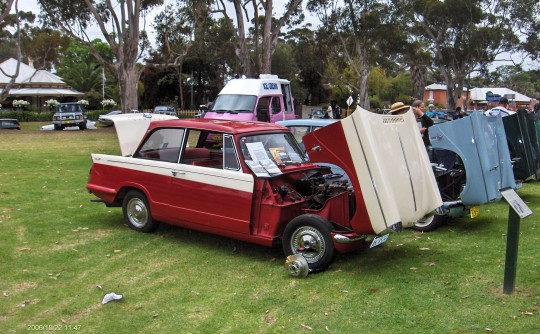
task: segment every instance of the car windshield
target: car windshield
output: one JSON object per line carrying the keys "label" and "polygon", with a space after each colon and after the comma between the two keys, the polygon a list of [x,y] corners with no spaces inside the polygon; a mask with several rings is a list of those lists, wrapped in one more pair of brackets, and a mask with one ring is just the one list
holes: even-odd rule
{"label": "car windshield", "polygon": [[254,110],[257,98],[256,96],[248,95],[240,95],[229,94],[225,95],[218,95],[212,107],[212,111],[219,112],[233,112],[252,113]]}
{"label": "car windshield", "polygon": [[240,145],[243,158],[247,162],[262,162],[266,160],[270,160],[277,165],[284,165],[296,163],[302,163],[306,162],[305,156],[293,136],[289,133],[274,133],[272,134],[268,134],[248,136],[242,137],[240,141]]}

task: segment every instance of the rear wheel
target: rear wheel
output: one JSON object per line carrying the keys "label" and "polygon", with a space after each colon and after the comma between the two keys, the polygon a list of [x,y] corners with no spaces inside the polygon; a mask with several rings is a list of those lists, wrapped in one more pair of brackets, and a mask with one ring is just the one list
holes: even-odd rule
{"label": "rear wheel", "polygon": [[317,215],[303,215],[293,219],[285,228],[283,236],[283,250],[286,256],[290,255],[299,254],[305,258],[308,264],[310,271],[314,272],[325,270],[332,262],[335,254],[335,250],[331,236],[332,226],[328,221]]}
{"label": "rear wheel", "polygon": [[59,131],[63,129],[62,126],[58,125],[55,124],[54,126],[54,130],[55,130]]}
{"label": "rear wheel", "polygon": [[141,192],[137,190],[133,190],[128,192],[123,201],[123,212],[124,218],[128,226],[136,231],[148,233],[155,231],[159,227],[159,223],[152,218],[150,207],[146,196]]}
{"label": "rear wheel", "polygon": [[81,130],[85,130],[87,128],[86,123],[81,123],[83,124],[79,125],[79,129]]}
{"label": "rear wheel", "polygon": [[424,232],[434,231],[435,230],[442,224],[443,220],[443,216],[437,215],[434,215],[427,217],[417,221],[413,227],[413,229]]}

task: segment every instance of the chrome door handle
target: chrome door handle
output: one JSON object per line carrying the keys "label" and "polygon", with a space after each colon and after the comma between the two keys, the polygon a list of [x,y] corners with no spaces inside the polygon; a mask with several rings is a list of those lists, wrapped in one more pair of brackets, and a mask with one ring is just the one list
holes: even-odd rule
{"label": "chrome door handle", "polygon": [[177,176],[178,174],[183,175],[185,175],[185,172],[177,170],[172,170],[171,172],[173,176]]}

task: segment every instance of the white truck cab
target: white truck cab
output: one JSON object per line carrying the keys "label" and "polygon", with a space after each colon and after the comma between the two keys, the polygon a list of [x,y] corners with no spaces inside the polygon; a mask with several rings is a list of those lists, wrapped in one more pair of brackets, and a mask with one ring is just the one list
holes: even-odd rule
{"label": "white truck cab", "polygon": [[280,79],[277,75],[265,74],[260,74],[258,79],[252,78],[234,79],[228,82],[218,95],[210,110],[205,113],[204,118],[228,120],[255,121],[269,122],[274,123],[278,121],[290,119],[295,119],[293,100],[291,92],[290,81],[284,79]]}

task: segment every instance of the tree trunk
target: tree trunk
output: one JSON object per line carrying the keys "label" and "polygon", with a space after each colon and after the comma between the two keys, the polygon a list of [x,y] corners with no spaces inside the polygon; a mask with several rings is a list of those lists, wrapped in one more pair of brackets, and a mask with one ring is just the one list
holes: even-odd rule
{"label": "tree trunk", "polygon": [[356,45],[356,52],[359,62],[360,68],[355,68],[358,76],[358,105],[364,109],[370,110],[370,104],[368,92],[368,79],[370,74],[371,68],[368,57],[363,48],[358,42]]}
{"label": "tree trunk", "polygon": [[138,91],[137,86],[139,79],[140,71],[133,67],[123,68],[125,67],[119,67],[117,72],[118,74],[118,81],[120,89],[120,94],[122,109],[123,113],[129,113],[134,111],[132,110],[138,110]]}
{"label": "tree trunk", "polygon": [[411,77],[413,88],[413,97],[419,100],[423,100],[424,96],[424,92],[427,80],[427,76],[425,67],[423,67],[416,65],[411,65],[410,71],[411,73]]}

